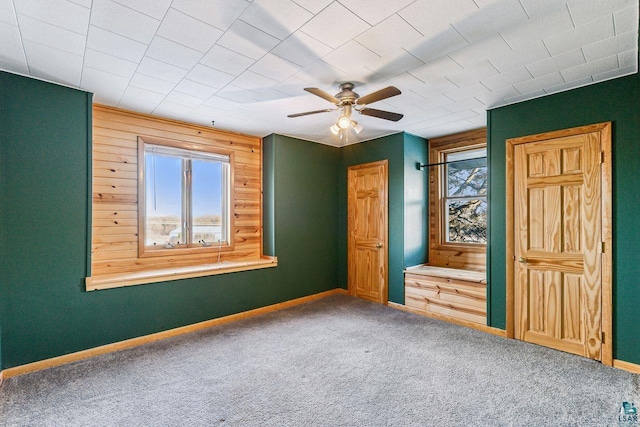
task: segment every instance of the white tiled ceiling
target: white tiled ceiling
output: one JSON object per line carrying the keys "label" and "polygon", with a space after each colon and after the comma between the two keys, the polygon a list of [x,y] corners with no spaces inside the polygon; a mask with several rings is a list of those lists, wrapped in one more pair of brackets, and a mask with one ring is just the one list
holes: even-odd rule
{"label": "white tiled ceiling", "polygon": [[303,90],[313,86],[335,95],[341,82],[353,81],[360,96],[394,84],[403,94],[376,103],[371,107],[405,114],[398,123],[367,116],[357,116],[365,131],[349,136],[352,143],[404,130],[427,138],[484,126],[488,109],[638,72],[638,0],[153,0],[0,0],[0,69],[44,79],[93,92],[95,102],[210,126],[260,136],[279,133],[332,145],[345,144],[331,135],[328,129],[338,118],[338,111],[287,119],[291,113],[332,108],[332,104]]}

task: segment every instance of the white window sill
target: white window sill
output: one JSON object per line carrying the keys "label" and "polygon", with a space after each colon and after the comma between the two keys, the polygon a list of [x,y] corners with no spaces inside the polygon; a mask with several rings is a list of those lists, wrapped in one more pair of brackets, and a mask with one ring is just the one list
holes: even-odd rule
{"label": "white window sill", "polygon": [[277,257],[269,257],[265,256],[258,260],[240,261],[232,261],[194,266],[173,268],[139,272],[135,272],[91,277],[87,277],[85,281],[86,287],[86,291],[100,290],[121,287],[175,280],[215,275],[236,272],[275,267],[277,266]]}

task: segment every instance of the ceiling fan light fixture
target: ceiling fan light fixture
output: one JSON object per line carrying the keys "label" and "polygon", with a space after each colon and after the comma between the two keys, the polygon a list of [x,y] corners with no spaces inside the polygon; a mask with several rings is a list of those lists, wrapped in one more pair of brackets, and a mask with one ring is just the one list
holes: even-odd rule
{"label": "ceiling fan light fixture", "polygon": [[351,120],[349,116],[345,115],[344,115],[340,117],[337,122],[337,126],[341,129],[347,129],[350,125],[351,127]]}
{"label": "ceiling fan light fixture", "polygon": [[355,120],[351,120],[351,125],[356,133],[357,134],[358,134],[363,130],[363,126],[356,121]]}
{"label": "ceiling fan light fixture", "polygon": [[335,124],[330,127],[330,130],[332,134],[337,136],[340,132],[341,129]]}

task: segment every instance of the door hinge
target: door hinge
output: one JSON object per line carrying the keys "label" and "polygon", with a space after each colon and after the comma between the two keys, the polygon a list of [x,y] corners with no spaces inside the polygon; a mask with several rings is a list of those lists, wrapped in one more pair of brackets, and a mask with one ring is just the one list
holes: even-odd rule
{"label": "door hinge", "polygon": [[605,152],[603,151],[601,151],[600,162],[602,165],[605,161]]}
{"label": "door hinge", "polygon": [[605,242],[601,242],[601,253],[605,253]]}
{"label": "door hinge", "polygon": [[601,332],[601,343],[604,344],[605,342],[605,332],[603,332],[605,331]]}

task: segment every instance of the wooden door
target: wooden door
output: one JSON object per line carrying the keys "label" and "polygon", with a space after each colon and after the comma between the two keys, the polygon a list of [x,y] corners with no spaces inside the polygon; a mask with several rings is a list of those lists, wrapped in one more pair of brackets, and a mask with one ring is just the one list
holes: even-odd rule
{"label": "wooden door", "polygon": [[387,225],[388,205],[388,160],[349,167],[348,172],[348,286],[350,294],[366,299],[386,304],[388,298],[387,291],[387,253],[388,229]]}
{"label": "wooden door", "polygon": [[529,141],[525,140],[513,147],[513,254],[515,338],[602,361],[603,325],[603,213],[602,174],[603,150],[600,130],[586,128],[585,132],[567,135],[563,133],[545,135],[542,139]]}

